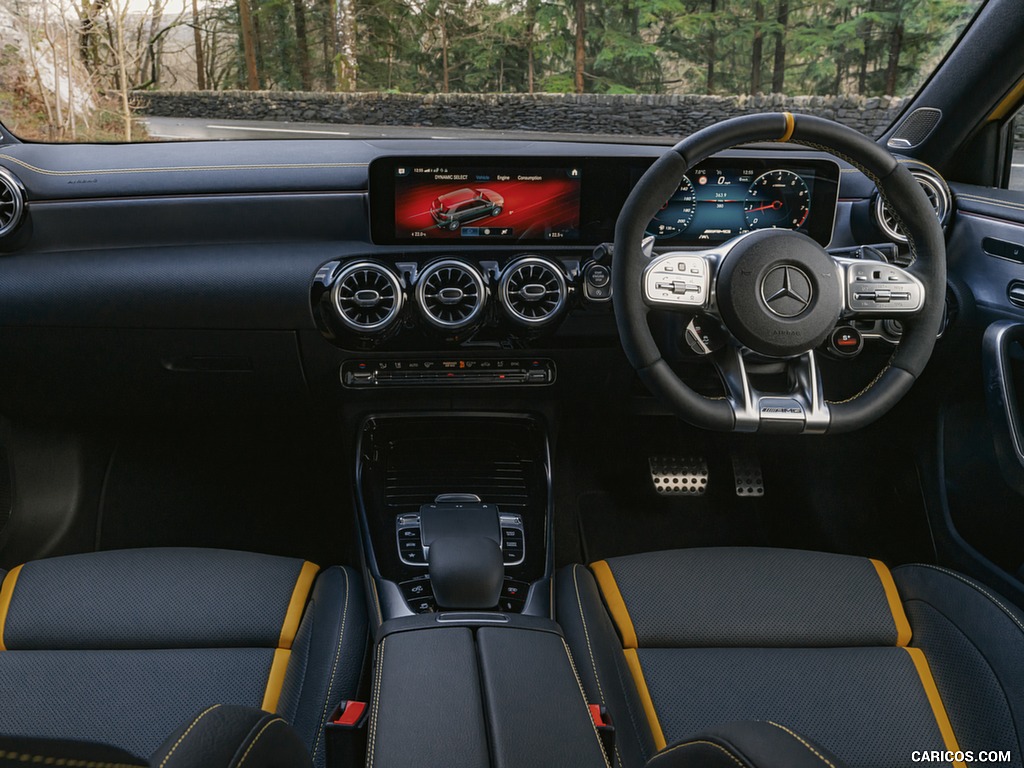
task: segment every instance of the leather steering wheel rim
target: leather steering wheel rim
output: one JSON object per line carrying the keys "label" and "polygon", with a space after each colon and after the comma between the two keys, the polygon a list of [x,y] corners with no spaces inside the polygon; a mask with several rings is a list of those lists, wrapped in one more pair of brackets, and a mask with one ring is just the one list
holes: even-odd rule
{"label": "leather steering wheel rim", "polygon": [[946,284],[945,248],[943,234],[932,207],[912,174],[885,149],[857,131],[824,118],[786,113],[768,113],[732,118],[692,134],[661,156],[636,184],[623,207],[616,224],[612,268],[613,305],[620,339],[627,357],[646,386],[682,419],[698,427],[718,431],[737,430],[736,408],[727,399],[712,399],[698,393],[682,381],[664,360],[648,325],[649,306],[645,301],[641,284],[648,261],[641,247],[647,225],[676,190],[686,172],[712,155],[740,144],[768,141],[788,142],[827,152],[853,165],[872,180],[906,234],[914,262],[906,271],[924,286],[924,304],[918,313],[901,319],[904,332],[889,361],[877,377],[860,392],[844,401],[827,403],[828,421],[823,431],[835,433],[858,429],[883,416],[907,393],[928,362],[943,320]]}

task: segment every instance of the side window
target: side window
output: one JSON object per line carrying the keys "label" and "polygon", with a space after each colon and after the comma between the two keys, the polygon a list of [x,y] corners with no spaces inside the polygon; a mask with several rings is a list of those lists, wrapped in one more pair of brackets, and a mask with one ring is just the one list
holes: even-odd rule
{"label": "side window", "polygon": [[1024,191],[1024,111],[1017,114],[1013,121],[1013,149],[1008,186],[1009,190]]}

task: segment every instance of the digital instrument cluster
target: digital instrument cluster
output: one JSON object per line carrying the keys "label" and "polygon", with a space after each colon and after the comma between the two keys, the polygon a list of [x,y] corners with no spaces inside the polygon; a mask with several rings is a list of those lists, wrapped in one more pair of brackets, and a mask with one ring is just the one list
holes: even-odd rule
{"label": "digital instrument cluster", "polygon": [[[750,158],[713,158],[688,172],[683,178],[677,190],[647,227],[647,233],[662,241],[691,244],[718,243],[756,229],[781,228],[805,232],[826,244],[832,229],[835,207],[835,177],[838,170],[835,164],[828,161],[809,161],[777,167],[765,167],[765,162],[755,162]],[[816,188],[828,186],[829,194],[816,194]]]}

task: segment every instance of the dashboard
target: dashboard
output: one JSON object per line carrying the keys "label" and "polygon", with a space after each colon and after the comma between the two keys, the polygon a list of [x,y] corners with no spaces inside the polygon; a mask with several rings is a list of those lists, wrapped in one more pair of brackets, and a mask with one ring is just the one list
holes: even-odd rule
{"label": "dashboard", "polygon": [[[498,384],[515,392],[547,386],[550,398],[621,397],[633,375],[618,346],[610,282],[615,221],[629,192],[664,146],[558,142],[274,140],[116,146],[20,145],[5,147],[0,160],[24,193],[23,221],[0,236],[0,347],[15,374],[0,382],[0,396],[31,411],[133,412],[178,404],[188,413],[201,401],[228,408],[264,397],[267,405],[372,398],[374,392],[414,386],[464,385],[463,396],[486,398]],[[692,170],[648,226],[658,251],[708,246],[752,228],[785,227],[801,231],[833,250],[892,241],[874,218],[874,186],[863,174],[821,152],[768,145],[725,152]]]}

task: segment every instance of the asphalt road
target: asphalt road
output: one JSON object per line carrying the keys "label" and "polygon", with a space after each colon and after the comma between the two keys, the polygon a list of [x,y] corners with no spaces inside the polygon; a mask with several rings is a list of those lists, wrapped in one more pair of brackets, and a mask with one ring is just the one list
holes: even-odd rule
{"label": "asphalt road", "polygon": [[[313,123],[296,123],[252,120],[209,120],[197,118],[146,117],[139,120],[152,138],[169,140],[184,139],[198,140],[209,139],[277,139],[284,138],[421,139],[425,138],[451,140],[481,139],[536,140],[542,136],[546,140],[571,141],[603,141],[615,143],[631,143],[636,141],[636,137],[596,134],[566,133],[543,133],[524,131],[505,131],[422,126],[418,127],[351,125]],[[668,138],[644,138],[644,142],[672,144],[675,140]]]}

